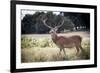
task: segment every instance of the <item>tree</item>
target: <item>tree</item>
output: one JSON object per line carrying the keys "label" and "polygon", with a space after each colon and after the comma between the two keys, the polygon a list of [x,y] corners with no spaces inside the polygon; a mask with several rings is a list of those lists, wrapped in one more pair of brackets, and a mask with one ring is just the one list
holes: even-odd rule
{"label": "tree", "polygon": [[47,18],[47,21],[46,22],[49,26],[54,27],[61,24],[62,20],[62,16],[64,19],[64,25],[63,23],[62,27],[59,28],[58,32],[64,32],[64,30],[68,30],[73,31],[75,27],[77,30],[77,27],[84,26],[87,28],[85,29],[90,29],[90,21],[89,23],[90,18],[89,14],[81,13],[72,13],[64,12],[66,13],[61,12],[61,14],[57,14],[59,15],[53,13],[52,11],[46,11],[48,12],[41,11],[37,11],[32,15],[28,14],[27,13],[21,21],[21,28],[22,34],[30,34],[37,33],[41,34],[44,33],[48,33],[50,29],[48,28],[44,25],[43,24],[43,23],[41,19],[43,18]]}

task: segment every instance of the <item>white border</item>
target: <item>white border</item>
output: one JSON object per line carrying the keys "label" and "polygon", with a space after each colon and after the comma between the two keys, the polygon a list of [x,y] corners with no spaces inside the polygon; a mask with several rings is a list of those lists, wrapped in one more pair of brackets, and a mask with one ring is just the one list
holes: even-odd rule
{"label": "white border", "polygon": [[[62,66],[66,66],[79,65],[94,64],[94,9],[90,9],[78,8],[62,7],[58,7],[46,6],[42,6],[28,5],[16,5],[16,68],[19,69],[28,68],[32,68],[47,67]],[[89,48],[91,48],[90,53],[90,60],[85,60],[71,61],[66,61],[52,62],[43,62],[35,63],[37,62],[31,63],[21,63],[21,39],[20,41],[21,37],[21,14],[20,16],[21,9],[27,9],[36,10],[40,10],[55,11],[70,12],[79,12],[86,13],[90,13],[90,25],[91,23],[90,28],[90,40],[91,44],[90,42],[91,47]]]}

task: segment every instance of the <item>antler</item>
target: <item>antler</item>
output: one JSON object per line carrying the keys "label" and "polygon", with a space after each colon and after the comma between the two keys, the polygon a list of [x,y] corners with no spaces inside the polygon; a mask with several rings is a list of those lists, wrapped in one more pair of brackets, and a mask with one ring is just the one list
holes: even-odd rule
{"label": "antler", "polygon": [[[45,16],[43,16],[42,19],[41,19],[44,25],[49,28],[52,29],[54,27],[52,27],[48,25],[47,26],[46,20],[47,22],[47,18],[44,19]],[[64,17],[62,17],[62,21],[60,25],[56,26],[56,28],[60,28],[64,23]]]}
{"label": "antler", "polygon": [[43,19],[43,16],[42,19],[41,19],[44,25],[49,28],[51,29],[52,27],[51,26],[47,25],[46,20],[47,22],[47,18]]}
{"label": "antler", "polygon": [[64,17],[62,17],[62,21],[60,25],[59,25],[55,27],[60,28],[64,23]]}

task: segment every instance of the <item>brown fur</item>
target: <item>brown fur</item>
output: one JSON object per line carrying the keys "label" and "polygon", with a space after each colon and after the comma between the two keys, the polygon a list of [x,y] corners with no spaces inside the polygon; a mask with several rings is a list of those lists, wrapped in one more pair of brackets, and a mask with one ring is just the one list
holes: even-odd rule
{"label": "brown fur", "polygon": [[53,42],[60,48],[60,52],[63,50],[65,52],[64,48],[70,48],[68,49],[75,47],[76,47],[77,53],[80,51],[78,50],[83,48],[81,46],[82,38],[81,37],[77,35],[69,37],[59,36],[56,35],[58,34],[52,34],[56,37],[52,37]]}
{"label": "brown fur", "polygon": [[78,54],[80,48],[82,50],[81,44],[82,40],[82,38],[81,37],[77,35],[69,37],[59,36],[58,37],[56,32],[58,29],[59,28],[64,24],[64,18],[62,18],[62,23],[58,26],[54,27],[54,28],[48,25],[47,26],[46,20],[47,22],[47,18],[43,19],[45,20],[42,20],[44,25],[52,30],[50,30],[50,31],[53,42],[60,48],[60,53],[63,49],[64,54],[65,52],[64,48],[69,48],[76,47],[77,51]]}

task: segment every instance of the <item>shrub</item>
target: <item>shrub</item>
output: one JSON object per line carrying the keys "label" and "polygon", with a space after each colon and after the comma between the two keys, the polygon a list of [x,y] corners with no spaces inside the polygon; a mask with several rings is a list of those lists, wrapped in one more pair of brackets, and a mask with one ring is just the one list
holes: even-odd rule
{"label": "shrub", "polygon": [[38,47],[44,48],[45,47],[56,47],[56,46],[51,39],[47,38],[41,38],[37,39],[37,38],[26,37],[22,37],[21,40],[21,48],[25,48]]}
{"label": "shrub", "polygon": [[21,48],[28,48],[32,46],[31,43],[32,39],[31,41],[31,38],[23,37],[21,39]]}

